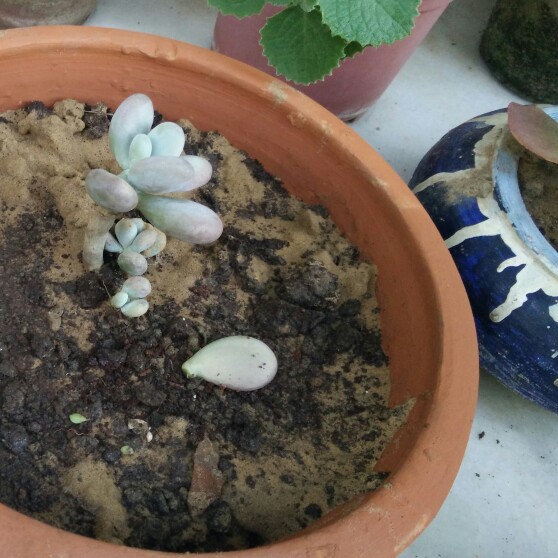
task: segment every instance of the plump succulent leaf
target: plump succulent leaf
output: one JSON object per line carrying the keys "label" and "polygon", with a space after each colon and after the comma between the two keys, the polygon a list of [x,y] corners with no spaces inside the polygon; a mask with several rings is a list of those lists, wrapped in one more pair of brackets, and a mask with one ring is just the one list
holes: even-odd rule
{"label": "plump succulent leaf", "polygon": [[144,230],[144,229],[148,224],[140,218],[131,218],[130,220],[136,225],[137,231],[138,233]]}
{"label": "plump succulent leaf", "polygon": [[150,281],[147,278],[139,276],[135,276],[127,279],[124,283],[122,287],[121,291],[127,294],[130,298],[134,299],[145,298],[150,294],[152,289]]}
{"label": "plump succulent leaf", "polygon": [[[130,145],[129,154],[129,162],[130,166],[136,162],[140,160],[151,156],[153,148],[151,140],[149,136],[145,134],[137,134],[133,139]],[[127,178],[127,172],[122,178],[126,180]]]}
{"label": "plump succulent leaf", "polygon": [[129,248],[130,250],[141,253],[146,250],[152,247],[157,239],[157,234],[154,229],[152,230],[145,230],[138,234],[131,244]]}
{"label": "plump succulent leaf", "polygon": [[321,79],[332,72],[339,64],[340,60],[344,55],[344,49],[347,41],[337,36],[333,36],[328,27],[322,23],[320,12],[316,9],[306,13],[300,6],[292,6],[269,18],[261,31],[261,43],[263,47],[264,54],[278,73],[297,83],[308,84]]}
{"label": "plump succulent leaf", "polygon": [[137,192],[124,180],[103,169],[93,169],[88,174],[86,178],[86,189],[91,198],[100,206],[112,212],[118,213],[122,213],[130,211],[136,207],[138,200]]}
{"label": "plump succulent leaf", "polygon": [[265,5],[266,0],[207,0],[208,4],[213,7],[216,8],[225,15],[233,15],[239,18],[241,18],[259,13]]}
{"label": "plump succulent leaf", "polygon": [[173,122],[163,122],[155,127],[149,132],[148,136],[151,141],[153,148],[151,156],[172,156],[177,157],[181,155],[184,148],[185,140],[185,134],[182,128],[177,124]]}
{"label": "plump succulent leaf", "polygon": [[392,43],[407,36],[413,28],[414,21],[418,13],[419,0],[319,0],[323,23],[329,27],[333,35],[338,36],[349,42],[357,42],[364,46],[370,45],[375,46]]}
{"label": "plump succulent leaf", "polygon": [[198,377],[218,385],[241,391],[249,391],[258,389],[268,384],[275,377],[277,370],[277,360],[272,350],[263,342],[255,338],[244,336],[231,336],[214,341],[200,350],[182,365],[183,372],[189,377]]}
{"label": "plump succulent leaf", "polygon": [[141,254],[128,250],[126,250],[119,255],[117,262],[119,266],[122,270],[130,275],[136,276],[143,275],[147,271],[148,265],[146,258]]}
{"label": "plump succulent leaf", "polygon": [[119,309],[123,306],[128,303],[130,297],[129,297],[128,293],[127,293],[123,291],[120,291],[114,295],[111,299],[111,305],[116,308]]}
{"label": "plump succulent leaf", "polygon": [[146,222],[146,228],[155,231],[157,237],[155,241],[152,246],[141,252],[146,258],[155,256],[161,252],[166,246],[167,239],[165,233],[154,227],[150,224]]}
{"label": "plump succulent leaf", "polygon": [[115,234],[118,241],[123,249],[128,248],[133,241],[137,237],[138,232],[136,224],[133,219],[127,218],[122,218],[116,223],[115,228]]}
{"label": "plump succulent leaf", "polygon": [[194,174],[191,180],[187,184],[188,189],[192,190],[207,184],[211,178],[213,170],[210,162],[205,158],[192,155],[183,155],[181,158],[188,162],[194,169]]}
{"label": "plump succulent leaf", "polygon": [[511,102],[508,107],[508,123],[510,131],[516,140],[526,149],[537,156],[549,162],[558,164],[558,123],[554,120],[539,107],[535,105],[522,105]]}
{"label": "plump succulent leaf", "polygon": [[156,227],[168,235],[184,241],[196,244],[205,244],[213,242],[218,239],[223,230],[223,225],[218,215],[210,209],[194,201],[175,199],[166,197],[149,195],[140,193],[138,208],[147,219]]}
{"label": "plump succulent leaf", "polygon": [[155,156],[139,161],[130,168],[128,175],[129,182],[139,191],[150,194],[158,194],[187,191],[193,189],[191,186],[195,173],[193,168],[184,157]]}
{"label": "plump succulent leaf", "polygon": [[143,94],[134,94],[124,100],[116,110],[112,118],[109,129],[109,142],[116,159],[121,168],[126,169],[130,167],[130,157],[129,159],[130,146],[135,136],[139,134],[148,134],[151,128],[153,122],[154,114],[153,104],[149,97]]}
{"label": "plump succulent leaf", "polygon": [[135,299],[123,306],[121,309],[122,314],[130,318],[134,318],[139,317],[143,315],[148,311],[149,307],[149,303],[144,299]]}
{"label": "plump succulent leaf", "polygon": [[104,249],[105,251],[113,253],[119,253],[123,251],[123,248],[113,235],[109,232],[106,239]]}

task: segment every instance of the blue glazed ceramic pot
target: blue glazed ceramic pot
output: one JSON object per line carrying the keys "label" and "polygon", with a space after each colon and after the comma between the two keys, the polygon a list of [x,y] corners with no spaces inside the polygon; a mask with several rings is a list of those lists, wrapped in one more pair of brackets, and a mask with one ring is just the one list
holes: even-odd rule
{"label": "blue glazed ceramic pot", "polygon": [[[519,152],[513,145],[507,125],[507,112],[503,110],[477,117],[450,131],[426,154],[413,175],[410,186],[429,213],[444,238],[458,268],[470,299],[478,333],[481,365],[514,391],[553,411],[558,413],[558,253],[537,228],[526,208],[521,195],[518,179]],[[558,106],[543,109],[558,121]]]}

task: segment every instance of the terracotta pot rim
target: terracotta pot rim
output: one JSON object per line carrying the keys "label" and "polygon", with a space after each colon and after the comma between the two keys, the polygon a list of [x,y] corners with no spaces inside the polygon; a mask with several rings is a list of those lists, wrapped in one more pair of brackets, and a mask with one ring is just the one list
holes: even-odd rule
{"label": "terracotta pot rim", "polygon": [[[439,498],[424,511],[422,502],[409,497],[408,489],[420,483],[432,484],[436,475],[444,476],[444,482],[453,481],[459,467],[454,460],[459,455],[459,463],[464,452],[475,408],[478,379],[478,364],[476,339],[470,307],[456,268],[436,228],[416,198],[398,176],[361,137],[321,106],[289,86],[255,69],[214,52],[166,38],[136,32],[92,27],[53,26],[0,31],[0,60],[12,57],[40,55],[43,50],[53,48],[75,53],[122,54],[151,60],[156,64],[194,72],[209,80],[218,78],[251,95],[266,99],[296,127],[297,117],[313,133],[326,134],[328,139],[389,205],[390,214],[400,225],[402,235],[413,249],[432,294],[432,302],[437,312],[439,330],[436,334],[439,347],[438,380],[434,391],[423,395],[429,399],[428,424],[417,434],[404,462],[392,475],[384,487],[358,499],[357,506],[350,506],[338,514],[334,523],[325,521],[297,536],[267,546],[240,552],[229,552],[228,556],[265,556],[270,550],[284,556],[337,557],[335,540],[339,533],[354,538],[352,525],[356,518],[367,523],[391,521],[394,505],[403,502],[413,525],[393,545],[395,553],[402,551],[424,528],[436,513],[443,500]],[[123,548],[88,539],[82,539],[88,547],[103,550],[103,556],[172,556],[168,554]],[[79,536],[57,531],[0,506],[6,517],[39,525],[53,538],[62,541],[79,540]],[[452,368],[457,361],[470,374],[465,378]],[[20,106],[32,100],[17,97]],[[319,550],[312,554],[304,553],[311,547]],[[451,456],[454,463],[445,463]],[[441,451],[440,444],[449,445]],[[456,407],[461,411],[457,419]]]}

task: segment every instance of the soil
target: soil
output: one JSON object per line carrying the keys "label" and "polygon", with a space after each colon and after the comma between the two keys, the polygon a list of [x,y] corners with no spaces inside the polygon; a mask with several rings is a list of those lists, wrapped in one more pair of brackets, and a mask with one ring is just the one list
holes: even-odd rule
{"label": "soil", "polygon": [[[393,434],[403,424],[412,403],[390,410],[388,358],[382,350],[379,313],[374,296],[375,266],[360,260],[358,250],[341,237],[323,207],[308,206],[290,196],[277,179],[215,132],[201,132],[182,120],[187,136],[186,153],[205,155],[214,165],[214,179],[194,197],[219,212],[226,226],[221,239],[212,246],[190,246],[171,239],[164,252],[151,260],[147,275],[153,286],[150,310],[143,318],[128,320],[107,303],[125,278],[109,254],[100,273],[85,273],[80,258],[84,227],[95,207],[84,192],[84,178],[91,167],[119,172],[108,147],[106,106],[89,107],[70,100],[57,103],[51,111],[39,103],[0,116],[0,501],[25,514],[73,532],[131,546],[180,552],[197,552],[247,548],[277,539],[304,527],[353,495],[379,487],[388,472],[374,472],[374,464]],[[179,367],[194,352],[212,340],[231,334],[254,335],[269,344],[278,356],[279,370],[271,385],[254,392],[236,392],[184,377]],[[77,412],[87,421],[74,425],[68,417]]]}
{"label": "soil", "polygon": [[524,154],[519,163],[519,179],[522,195],[526,206],[535,223],[541,232],[557,251],[558,249],[558,165],[551,163],[529,154]]}

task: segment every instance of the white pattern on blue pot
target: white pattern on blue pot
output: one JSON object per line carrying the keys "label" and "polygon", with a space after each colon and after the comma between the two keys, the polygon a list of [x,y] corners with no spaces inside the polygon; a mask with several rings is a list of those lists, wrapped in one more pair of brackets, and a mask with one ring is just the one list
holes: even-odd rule
{"label": "white pattern on blue pot", "polygon": [[[511,389],[553,411],[558,413],[558,253],[538,229],[525,207],[518,182],[518,155],[508,145],[507,112],[503,110],[477,117],[450,131],[426,154],[413,175],[410,186],[435,222],[453,256],[469,296],[475,319],[479,341],[481,365]],[[544,109],[554,120],[558,120],[558,107],[548,107]]]}

